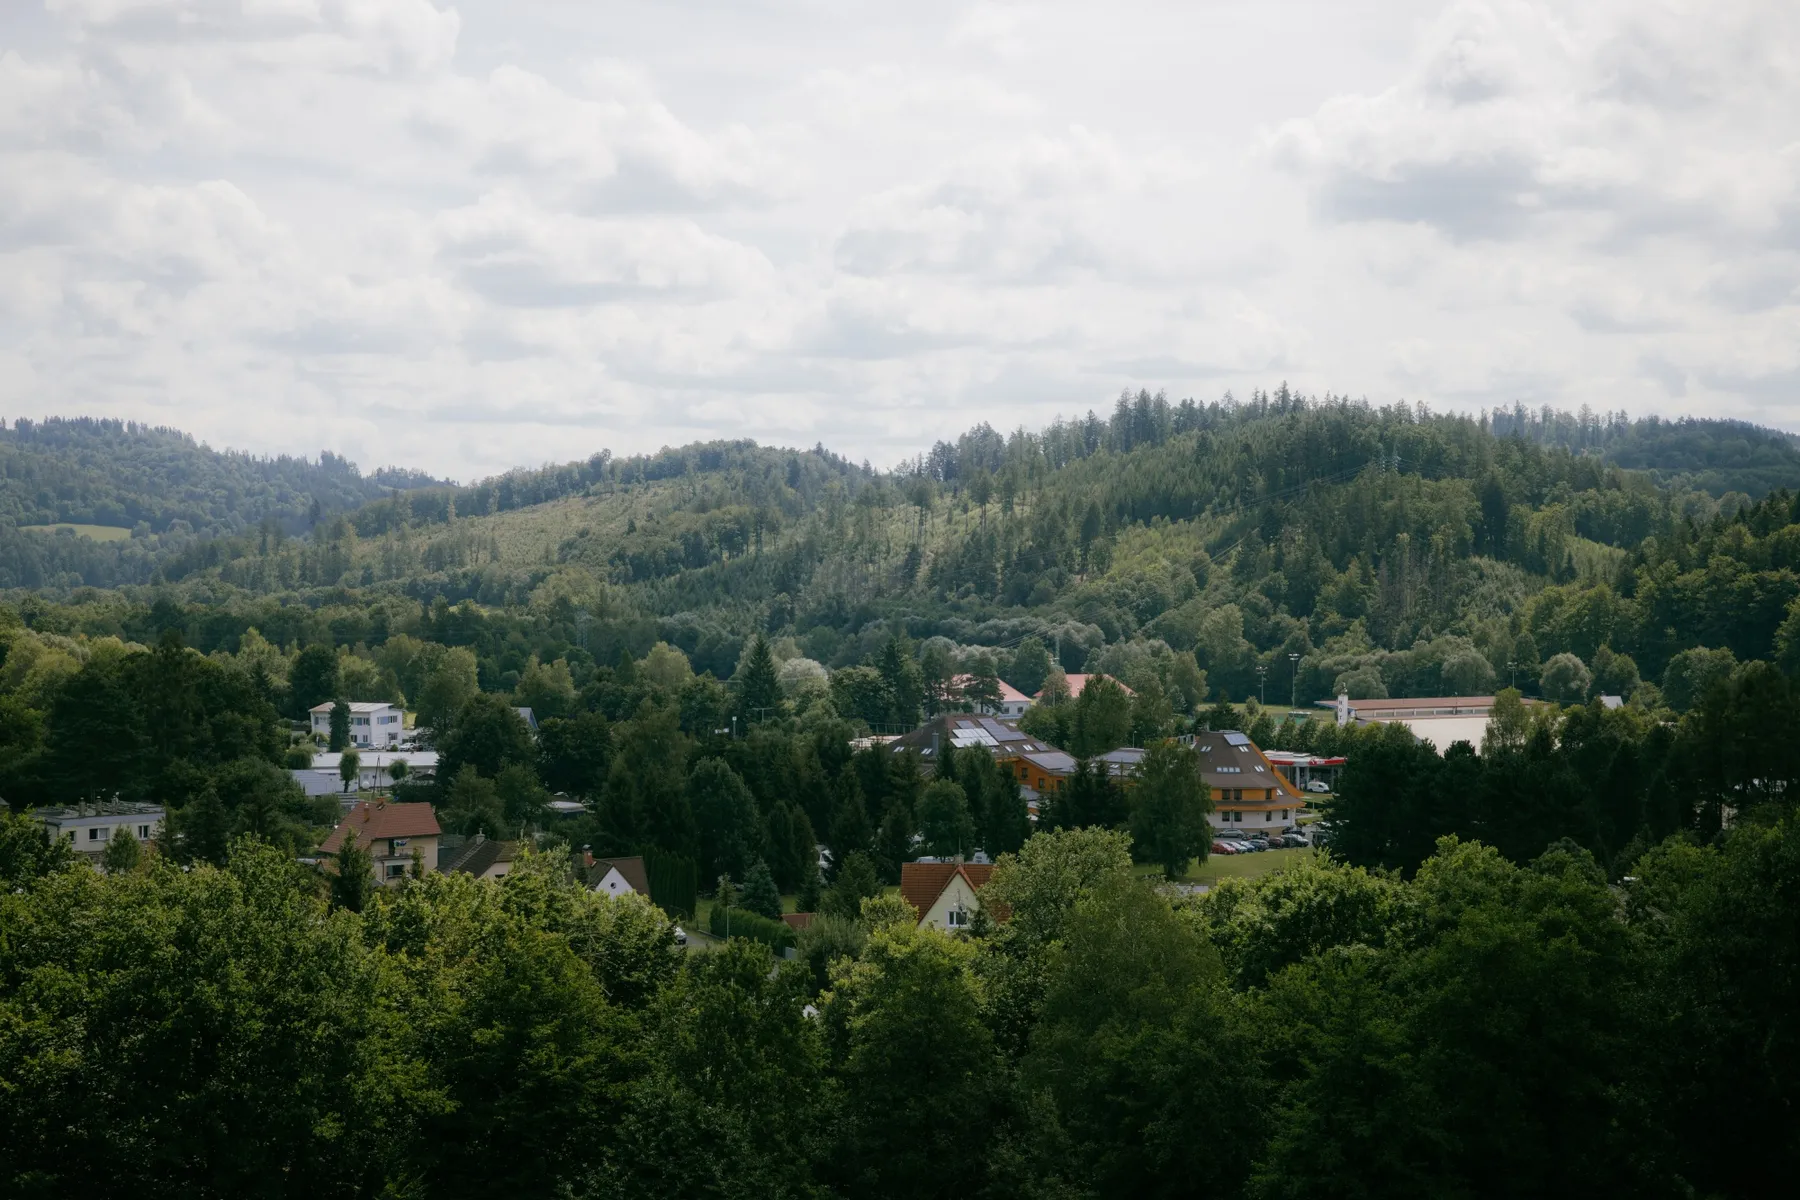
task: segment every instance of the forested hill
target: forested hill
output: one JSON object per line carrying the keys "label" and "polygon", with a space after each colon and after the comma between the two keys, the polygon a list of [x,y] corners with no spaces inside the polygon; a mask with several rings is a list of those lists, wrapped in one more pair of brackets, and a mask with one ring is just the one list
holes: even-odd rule
{"label": "forested hill", "polygon": [[[400,489],[436,483],[423,473],[387,468],[365,477],[354,463],[325,451],[317,461],[286,456],[270,458],[214,450],[175,430],[113,420],[53,418],[0,423],[0,560],[9,585],[36,587],[75,583],[103,586],[148,580],[158,560],[194,542],[261,528],[265,536],[303,535],[322,513],[351,509]],[[91,527],[82,538],[33,528],[66,524]],[[119,537],[124,544],[107,546],[99,539]]]}
{"label": "forested hill", "polygon": [[211,449],[178,430],[113,420],[52,418],[39,422],[22,419],[0,429],[0,521],[16,526],[79,523],[164,533],[180,521],[196,533],[213,535],[242,530],[272,518],[289,534],[304,532],[318,512],[350,509],[399,489],[435,483],[422,473],[387,468],[365,478],[351,461],[323,451],[318,461],[286,456],[268,458]]}
{"label": "forested hill", "polygon": [[[1112,412],[1004,435],[983,424],[884,473],[829,454],[720,442],[509,474],[465,487],[427,486],[388,493],[340,460],[268,462],[206,452],[178,434],[76,422],[11,429],[0,448],[51,478],[52,453],[79,463],[87,448],[137,446],[174,465],[204,464],[218,486],[184,502],[154,488],[154,466],[120,467],[114,491],[158,498],[169,530],[117,544],[0,530],[0,585],[64,594],[78,586],[147,585],[115,603],[90,596],[81,629],[128,632],[122,613],[160,599],[206,610],[208,631],[188,630],[195,643],[228,650],[250,626],[311,640],[302,612],[344,646],[370,640],[439,605],[432,636],[481,645],[485,680],[508,687],[533,654],[604,662],[664,640],[723,678],[754,632],[785,639],[786,652],[836,667],[863,662],[890,632],[1007,654],[1034,636],[1072,670],[1101,667],[1128,680],[1152,673],[1172,687],[1176,661],[1192,661],[1218,693],[1240,697],[1272,680],[1303,701],[1346,685],[1361,693],[1419,694],[1486,687],[1501,675],[1533,687],[1538,665],[1559,653],[1628,655],[1646,679],[1660,680],[1674,655],[1701,646],[1768,658],[1796,590],[1792,501],[1780,490],[1765,500],[1726,486],[1754,479],[1800,490],[1800,459],[1787,435],[1728,422],[1667,422],[1515,410],[1478,419],[1281,390],[1239,401],[1173,403],[1147,393],[1121,396]],[[321,496],[322,521],[305,538],[225,523],[236,513],[293,512]],[[111,462],[99,448],[54,516],[99,518],[100,480]],[[176,527],[179,502],[222,531],[211,537]]]}
{"label": "forested hill", "polygon": [[1516,436],[1544,445],[1600,455],[1605,462],[1627,468],[1650,471],[1659,481],[1701,489],[1716,496],[1735,491],[1758,496],[1782,486],[1793,490],[1800,465],[1800,441],[1794,434],[1733,420],[1687,418],[1673,421],[1652,417],[1631,421],[1623,412],[1600,417],[1587,408],[1574,414],[1544,408],[1533,413],[1521,406],[1492,413],[1490,429],[1498,437]]}

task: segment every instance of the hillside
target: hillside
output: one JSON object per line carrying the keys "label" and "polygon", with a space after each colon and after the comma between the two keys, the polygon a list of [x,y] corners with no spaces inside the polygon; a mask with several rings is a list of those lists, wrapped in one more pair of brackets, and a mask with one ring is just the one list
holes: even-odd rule
{"label": "hillside", "polygon": [[[38,587],[156,583],[154,595],[206,604],[221,645],[249,626],[299,628],[281,607],[299,601],[347,645],[432,606],[474,605],[448,639],[487,640],[483,677],[509,687],[533,652],[602,661],[667,640],[700,670],[728,676],[753,632],[789,638],[788,650],[836,667],[864,661],[891,631],[1007,655],[1034,636],[1071,670],[1101,666],[1123,677],[1173,679],[1187,653],[1217,695],[1325,696],[1341,685],[1409,694],[1444,690],[1446,662],[1459,661],[1471,686],[1489,686],[1513,661],[1531,685],[1537,665],[1559,651],[1630,653],[1646,679],[1660,679],[1671,656],[1692,645],[1726,646],[1741,658],[1768,656],[1793,582],[1784,556],[1737,545],[1728,529],[1750,499],[1670,482],[1713,463],[1737,426],[1724,422],[1604,424],[1556,415],[1488,421],[1328,398],[1308,401],[1283,390],[1242,403],[1176,404],[1145,394],[1122,397],[1114,412],[1004,436],[982,425],[889,473],[872,473],[831,454],[725,442],[510,474],[468,486],[411,488],[329,513],[302,539],[251,530],[214,537],[155,535],[114,546],[70,536],[7,535],[62,554],[62,576],[40,570]],[[1760,430],[1759,470],[1800,487],[1786,436]],[[1696,576],[1719,552],[1748,580]],[[1650,595],[1685,606],[1678,621],[1646,602]],[[372,489],[347,473],[337,494]],[[1608,463],[1612,453],[1648,465],[1636,470]],[[276,467],[221,457],[242,472]],[[1787,500],[1757,510],[1766,525]]]}
{"label": "hillside", "polygon": [[389,468],[364,477],[352,462],[324,452],[317,461],[285,456],[270,458],[214,450],[175,430],[110,420],[53,418],[0,425],[0,584],[13,587],[106,586],[149,582],[158,562],[198,542],[258,529],[264,540],[304,534],[323,513],[353,509],[394,491],[434,483],[428,475]]}

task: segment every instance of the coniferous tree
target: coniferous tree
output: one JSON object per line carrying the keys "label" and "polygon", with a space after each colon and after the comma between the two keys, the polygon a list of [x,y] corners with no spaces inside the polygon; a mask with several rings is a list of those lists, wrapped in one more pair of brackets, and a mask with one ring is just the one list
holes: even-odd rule
{"label": "coniferous tree", "polygon": [[855,853],[868,854],[873,842],[874,832],[858,788],[852,777],[850,787],[839,804],[830,828],[829,842],[833,879],[849,855]]}
{"label": "coniferous tree", "polygon": [[876,835],[874,857],[881,878],[887,883],[897,883],[900,875],[900,865],[914,858],[913,840],[915,829],[911,804],[897,797],[890,805]]}
{"label": "coniferous tree", "polygon": [[142,850],[136,837],[128,827],[122,825],[112,830],[106,849],[102,856],[102,864],[108,873],[134,870],[142,860]]}
{"label": "coniferous tree", "polygon": [[858,852],[848,855],[838,868],[836,879],[820,900],[820,911],[846,920],[855,920],[860,913],[862,900],[880,894],[882,889],[875,865],[868,855]]}
{"label": "coniferous tree", "polygon": [[349,829],[334,857],[330,891],[333,906],[355,912],[361,912],[374,891],[373,862],[369,851],[360,845],[355,829]]}
{"label": "coniferous tree", "polygon": [[782,701],[778,676],[770,649],[765,639],[759,634],[754,639],[748,652],[744,667],[739,676],[739,698],[738,711],[741,720],[747,725],[779,718],[782,712]]}
{"label": "coniferous tree", "polygon": [[916,817],[926,853],[939,856],[966,855],[974,850],[975,828],[964,789],[957,783],[940,780],[926,787],[918,805]]}
{"label": "coniferous tree", "polygon": [[299,719],[305,719],[312,708],[334,697],[339,691],[339,666],[336,652],[328,645],[311,645],[301,650],[295,659],[289,673],[289,694],[291,706],[291,715]]}
{"label": "coniferous tree", "polygon": [[779,889],[767,863],[759,858],[751,867],[746,878],[739,904],[746,910],[771,919],[779,919],[782,914],[782,901]]}
{"label": "coniferous tree", "polygon": [[201,788],[189,802],[168,818],[176,822],[181,861],[221,864],[225,861],[231,831],[229,814],[225,810],[215,789],[210,784]]}
{"label": "coniferous tree", "polygon": [[330,711],[327,749],[332,752],[342,752],[349,746],[351,711],[348,703],[340,697],[333,703]]}
{"label": "coniferous tree", "polygon": [[742,879],[751,863],[764,855],[764,832],[755,800],[741,778],[720,758],[705,758],[696,764],[686,784],[689,803],[695,819],[699,851],[699,872],[703,879],[723,874]]}

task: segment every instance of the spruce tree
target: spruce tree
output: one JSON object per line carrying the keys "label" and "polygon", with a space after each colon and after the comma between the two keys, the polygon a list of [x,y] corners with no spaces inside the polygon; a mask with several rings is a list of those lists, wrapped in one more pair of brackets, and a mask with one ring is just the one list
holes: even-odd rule
{"label": "spruce tree", "polygon": [[137,839],[127,826],[118,826],[112,832],[102,858],[102,864],[108,873],[130,871],[138,866],[142,858],[142,850]]}
{"label": "spruce tree", "polygon": [[875,865],[868,855],[861,853],[851,853],[838,868],[836,880],[820,900],[818,912],[854,921],[859,915],[862,899],[881,894],[881,884]]}
{"label": "spruce tree", "polygon": [[890,805],[877,834],[874,857],[881,878],[888,883],[898,883],[901,864],[912,860],[914,827],[911,805],[897,796]]}
{"label": "spruce tree", "polygon": [[331,902],[334,907],[361,913],[374,888],[372,856],[360,846],[355,829],[349,829],[334,858],[334,873],[331,880]]}
{"label": "spruce tree", "polygon": [[782,902],[780,893],[767,863],[760,859],[750,868],[739,903],[743,909],[778,921],[782,914]]}
{"label": "spruce tree", "polygon": [[830,825],[829,844],[831,855],[831,875],[834,880],[843,863],[853,853],[867,853],[870,849],[875,835],[859,790],[852,781],[852,789],[839,805]]}
{"label": "spruce tree", "polygon": [[759,634],[753,641],[743,668],[739,675],[739,717],[747,725],[780,718],[782,703],[777,672],[767,641]]}

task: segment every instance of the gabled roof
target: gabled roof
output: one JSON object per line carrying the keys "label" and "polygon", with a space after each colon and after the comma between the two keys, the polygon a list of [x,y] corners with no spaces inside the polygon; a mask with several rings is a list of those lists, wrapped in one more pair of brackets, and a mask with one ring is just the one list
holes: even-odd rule
{"label": "gabled roof", "polygon": [[642,855],[612,858],[595,858],[593,867],[589,873],[590,886],[597,886],[612,869],[617,869],[624,880],[634,891],[648,899],[650,894],[646,869]]}
{"label": "gabled roof", "polygon": [[449,859],[440,859],[439,870],[444,873],[458,871],[480,876],[498,863],[511,863],[517,854],[518,843],[510,841],[491,840],[478,833],[450,855]]}
{"label": "gabled roof", "polygon": [[977,714],[949,713],[936,716],[920,727],[889,743],[889,750],[894,753],[911,750],[926,758],[940,756],[946,746],[965,747],[978,745],[996,755],[1054,751],[1054,747],[1020,730],[1012,719]]}
{"label": "gabled roof", "polygon": [[398,837],[431,836],[439,835],[441,831],[432,806],[428,803],[395,803],[378,801],[359,803],[322,844],[321,851],[335,854],[342,845],[347,831],[354,830],[360,846],[366,847],[373,841]]}
{"label": "gabled roof", "polygon": [[1202,776],[1216,794],[1220,789],[1276,789],[1276,799],[1272,801],[1232,801],[1233,804],[1243,803],[1304,804],[1304,799],[1244,733],[1231,730],[1222,730],[1194,734],[1193,746],[1199,757]]}
{"label": "gabled roof", "polygon": [[[962,876],[973,890],[978,890],[988,882],[995,868],[993,864],[908,862],[901,865],[900,895],[915,911],[921,921],[955,877]],[[990,910],[997,919],[1004,919],[1010,913],[1002,906],[994,906]]]}

